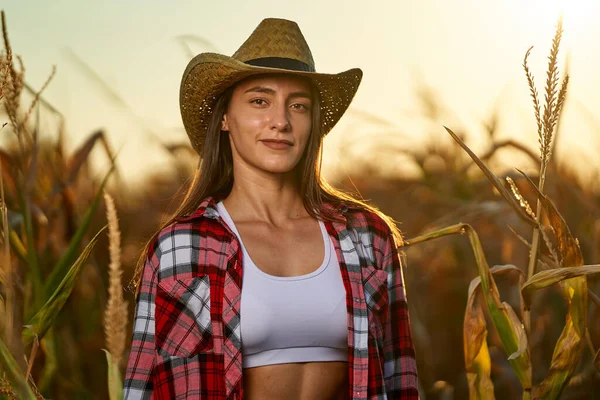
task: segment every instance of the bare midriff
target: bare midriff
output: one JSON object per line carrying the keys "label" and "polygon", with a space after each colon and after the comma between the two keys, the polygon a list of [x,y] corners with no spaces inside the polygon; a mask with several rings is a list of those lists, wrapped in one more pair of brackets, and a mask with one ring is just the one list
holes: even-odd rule
{"label": "bare midriff", "polygon": [[349,391],[348,370],[348,362],[308,362],[304,363],[292,363],[269,365],[243,369],[244,398],[250,400],[347,400]]}

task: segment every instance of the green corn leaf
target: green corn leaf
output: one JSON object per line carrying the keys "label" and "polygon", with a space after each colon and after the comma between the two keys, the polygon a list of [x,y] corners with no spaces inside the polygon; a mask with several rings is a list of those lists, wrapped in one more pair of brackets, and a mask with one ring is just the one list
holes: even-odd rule
{"label": "green corn leaf", "polygon": [[110,400],[123,400],[123,383],[120,374],[118,365],[113,362],[111,353],[107,350],[103,349],[106,355],[108,367],[108,388],[109,396]]}
{"label": "green corn leaf", "polygon": [[[522,324],[513,322],[507,304],[500,301],[499,293],[486,259],[477,233],[469,224],[461,223],[422,235],[405,241],[404,246],[410,246],[433,239],[453,234],[467,234],[476,260],[482,293],[484,297],[492,322],[497,330],[505,352],[509,361],[525,392],[524,398],[528,398],[531,387],[531,363],[528,349],[523,350],[522,342],[524,335]],[[512,266],[504,266],[496,269],[510,270],[518,268]]]}
{"label": "green corn leaf", "polygon": [[[494,399],[493,388],[490,378],[491,362],[489,358],[488,346],[485,340],[487,333],[484,315],[479,302],[475,301],[481,290],[481,277],[477,277],[471,281],[464,323],[463,338],[465,357],[465,363],[471,399]],[[517,350],[510,354],[508,358],[509,361],[516,360],[522,357],[528,359],[528,348],[527,337],[520,321],[511,306],[502,301],[499,308],[504,310],[517,337]],[[493,276],[514,272],[518,273],[519,281],[522,281],[522,271],[514,265],[498,265],[490,269],[490,277],[493,281]],[[530,368],[527,369],[530,376]]]}
{"label": "green corn leaf", "polygon": [[100,202],[102,195],[103,189],[109,177],[114,169],[114,164],[113,164],[104,179],[91,205],[85,214],[79,227],[73,237],[67,249],[49,276],[44,287],[45,298],[49,298],[56,290],[56,289],[67,273],[68,269],[75,259],[81,242],[90,225],[93,216]]}
{"label": "green corn leaf", "polygon": [[80,271],[101,234],[107,226],[104,225],[93,238],[71,267],[61,283],[58,286],[53,294],[41,309],[32,318],[22,332],[22,339],[25,346],[29,346],[36,334],[40,340],[52,325],[54,320],[70,295]]}
{"label": "green corn leaf", "polygon": [[31,213],[29,200],[25,198],[24,188],[17,182],[17,194],[23,217],[23,223],[27,245],[28,247],[26,250],[28,269],[34,289],[34,293],[42,293],[42,276],[37,256],[31,218]]}
{"label": "green corn leaf", "polygon": [[509,311],[506,310],[511,307],[501,302],[498,290],[494,279],[488,265],[478,236],[474,229],[468,224],[461,224],[464,230],[469,236],[471,244],[477,263],[479,275],[481,282],[482,293],[486,302],[491,319],[498,333],[507,357],[511,357],[516,353],[522,353],[509,360],[523,388],[526,392],[530,390],[531,386],[531,363],[528,349],[521,352],[523,346],[521,342],[524,335],[521,331],[525,328],[520,324],[514,324]]}
{"label": "green corn leaf", "polygon": [[24,376],[14,358],[3,341],[0,339],[0,370],[6,374],[8,379],[11,383],[19,395],[21,399],[30,399],[35,400],[36,398],[26,381]]}

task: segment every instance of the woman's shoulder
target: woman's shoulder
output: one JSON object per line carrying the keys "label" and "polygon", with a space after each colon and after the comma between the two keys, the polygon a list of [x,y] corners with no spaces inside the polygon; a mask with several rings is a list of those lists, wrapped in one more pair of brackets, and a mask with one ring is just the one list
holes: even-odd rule
{"label": "woman's shoulder", "polygon": [[173,218],[161,229],[157,233],[155,237],[155,248],[162,253],[171,251],[175,248],[184,248],[191,245],[192,242],[199,237],[211,236],[218,237],[223,236],[224,228],[218,220],[218,214],[216,210],[216,200],[211,197],[208,197],[200,202],[199,206],[192,212],[186,215],[178,216]]}
{"label": "woman's shoulder", "polygon": [[388,222],[383,216],[384,214],[380,211],[376,211],[369,208],[347,203],[343,203],[346,210],[345,215],[350,218],[355,228],[360,228],[384,235],[388,235],[391,234],[391,229]]}

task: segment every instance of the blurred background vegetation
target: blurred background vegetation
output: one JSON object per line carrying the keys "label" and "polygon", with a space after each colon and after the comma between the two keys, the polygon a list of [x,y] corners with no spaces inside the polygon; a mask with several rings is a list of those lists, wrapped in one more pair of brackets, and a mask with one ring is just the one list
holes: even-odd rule
{"label": "blurred background vegetation", "polygon": [[[407,238],[460,222],[471,224],[478,233],[490,265],[513,264],[526,271],[529,250],[507,226],[529,240],[532,231],[498,195],[465,152],[447,136],[442,127],[453,113],[424,82],[413,97],[428,128],[418,134],[425,138],[423,146],[405,146],[399,127],[359,109],[351,109],[347,117],[354,122],[344,128],[339,170],[352,173],[328,175],[337,187],[356,192],[397,220]],[[0,113],[1,139],[0,157],[9,226],[19,232],[25,223],[20,194],[26,187],[34,242],[24,244],[37,253],[42,283],[51,275],[53,266],[63,256],[101,188],[106,172],[99,172],[90,161],[90,155],[119,159],[110,138],[125,132],[91,131],[82,145],[69,152],[64,129],[67,118],[41,95],[32,110],[28,109],[40,89],[28,86],[25,68],[15,119],[23,122],[21,139],[16,134],[5,99]],[[408,267],[405,277],[422,394],[428,399],[462,399],[468,397],[462,342],[462,330],[469,282],[478,275],[471,247],[464,237],[448,237],[407,248]],[[43,397],[62,399],[103,399],[108,397],[103,317],[108,295],[109,245],[107,235],[101,235],[84,265],[69,297],[36,354],[31,373]],[[198,158],[186,142],[173,142],[160,135],[154,137],[170,160],[171,168],[149,170],[135,186],[128,185],[118,167],[112,173],[105,189],[115,199],[122,239],[121,265],[125,284],[129,281],[144,241],[153,234],[160,221],[174,211],[183,195],[181,188],[191,180]],[[552,199],[579,241],[586,264],[600,264],[600,198],[598,165],[590,165],[587,171],[576,170],[570,161],[579,155],[571,154],[554,159],[547,173],[545,192]],[[556,287],[541,290],[533,297],[531,349],[534,384],[547,375],[554,346],[564,325],[567,307]],[[499,138],[497,132],[502,120],[500,110],[493,110],[482,126],[487,135],[479,139],[478,154],[499,176],[521,177],[513,167],[535,172],[539,167],[538,150],[518,141]],[[520,386],[500,346],[497,335],[490,324],[489,343],[496,397],[510,399],[520,397]],[[583,359],[562,398],[593,398],[600,388],[597,372],[588,368],[591,355],[584,350]],[[73,55],[72,62],[102,89],[120,110],[138,120],[117,90],[94,75],[94,69]],[[77,247],[78,254],[107,223],[103,204],[90,217],[90,224]],[[591,301],[589,309],[589,329],[592,342],[600,347],[600,307]],[[510,283],[498,278],[501,297],[510,304],[518,304],[519,294]],[[459,122],[452,129],[468,143],[475,136]],[[23,274],[22,294],[36,292],[30,273]],[[368,146],[357,137],[378,134],[387,139]],[[588,277],[589,289],[600,294],[598,277]],[[134,294],[125,292],[129,316],[133,316]],[[13,253],[13,269],[26,265]],[[535,204],[533,193],[524,193],[531,205]],[[55,123],[39,125],[41,118],[49,118]],[[569,130],[559,122],[558,136]],[[33,298],[20,298],[26,304],[36,304]],[[142,130],[151,124],[139,119]],[[132,317],[126,333],[129,342]],[[123,372],[127,357],[121,359]],[[528,90],[524,79],[522,91]],[[20,49],[13,49],[15,58]]]}

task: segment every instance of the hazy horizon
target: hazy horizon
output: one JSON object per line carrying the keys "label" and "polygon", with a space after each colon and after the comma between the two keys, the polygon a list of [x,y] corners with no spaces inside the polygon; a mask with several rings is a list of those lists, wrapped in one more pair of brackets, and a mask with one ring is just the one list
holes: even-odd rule
{"label": "hazy horizon", "polygon": [[[571,79],[557,156],[577,154],[577,162],[588,164],[597,160],[599,121],[591,121],[589,112],[600,108],[600,77],[594,73],[600,57],[593,40],[600,36],[600,27],[594,22],[600,14],[600,6],[587,2],[532,1],[525,3],[513,0],[503,2],[437,1],[410,2],[396,1],[368,4],[356,1],[334,1],[305,4],[268,1],[214,3],[180,2],[175,5],[154,1],[146,2],[136,1],[88,3],[65,0],[56,2],[22,1],[4,5],[13,52],[22,56],[26,71],[26,83],[39,90],[55,64],[58,72],[43,97],[65,115],[70,146],[79,146],[95,129],[104,128],[115,151],[120,148],[119,165],[127,179],[133,182],[147,171],[167,166],[169,161],[156,142],[187,142],[179,116],[178,93],[180,79],[189,58],[179,37],[188,36],[186,42],[195,54],[209,50],[231,55],[264,17],[281,17],[297,21],[311,48],[319,72],[339,72],[357,66],[364,71],[363,81],[349,112],[326,140],[325,167],[345,169],[340,149],[366,135],[370,140],[395,132],[399,146],[412,147],[422,144],[427,134],[435,131],[435,137],[450,141],[441,125],[465,130],[474,150],[482,150],[483,123],[497,107],[501,115],[498,133],[501,137],[514,138],[534,150],[538,148],[534,117],[522,64],[526,49],[535,45],[529,60],[541,97],[544,90],[546,63],[560,4],[567,4],[562,45],[559,57],[562,73],[568,54]],[[417,92],[424,85],[429,86],[440,103],[446,105],[453,114],[440,116],[440,124],[432,126],[417,103]],[[122,107],[77,63],[78,58],[85,63],[129,105],[131,112]],[[56,121],[45,117],[46,134],[56,135]],[[106,156],[96,148],[93,159],[103,163]],[[191,35],[207,41],[190,40]]]}

